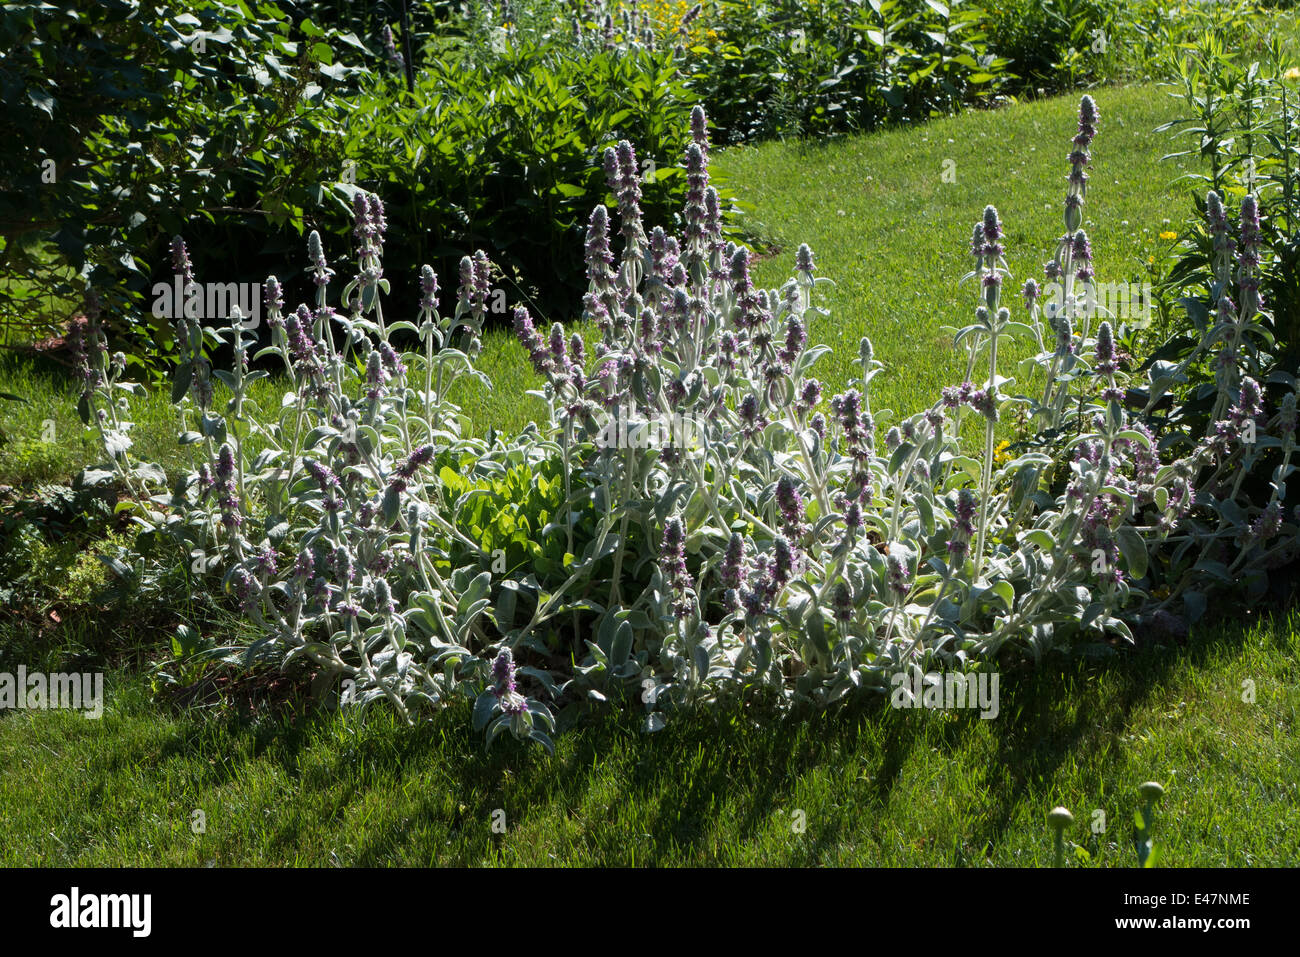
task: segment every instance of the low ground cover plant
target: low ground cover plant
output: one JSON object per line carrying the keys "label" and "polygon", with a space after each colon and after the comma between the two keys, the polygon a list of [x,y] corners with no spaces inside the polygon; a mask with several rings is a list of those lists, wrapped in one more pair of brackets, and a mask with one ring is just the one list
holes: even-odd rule
{"label": "low ground cover plant", "polygon": [[[1218,193],[1206,200],[1217,251],[1215,315],[1201,346],[1217,355],[1214,410],[1200,431],[1175,414],[1150,415],[1167,393],[1176,407],[1178,379],[1153,366],[1145,403],[1131,401],[1114,318],[1099,304],[1094,251],[1082,225],[1100,111],[1084,96],[1068,155],[1062,236],[1043,272],[1011,293],[1005,228],[989,205],[971,231],[972,322],[954,334],[967,356],[967,377],[910,417],[873,407],[870,387],[884,367],[864,338],[857,379],[831,397],[811,374],[828,347],[807,348],[809,323],[833,321],[816,306],[821,277],[812,250],[800,246],[784,287],[760,290],[750,279],[751,252],[724,239],[719,195],[709,183],[707,118],[695,109],[682,165],[687,195],[678,236],[643,221],[638,156],[626,140],[603,155],[616,215],[599,203],[587,219],[585,315],[602,333],[593,355],[559,323],[539,330],[525,306],[513,310],[515,334],[546,382],[547,420],[516,435],[468,438],[447,390],[475,370],[493,266],[482,251],[461,260],[454,304],[444,315],[439,276],[425,267],[415,320],[384,316],[384,203],[363,190],[355,198],[356,269],[331,304],[336,275],[316,234],[307,243],[315,301],[286,309],[279,280],[267,278],[265,313],[275,341],[260,354],[283,364],[286,388],[277,415],[247,405],[253,344],[237,308],[221,332],[180,317],[175,337],[185,345],[172,391],[193,465],[167,488],[161,470],[131,458],[130,425],[120,417],[123,359],[108,355],[92,295],[78,340],[83,419],[102,437],[111,465],[86,479],[120,481],[140,537],[113,565],[125,580],[141,582],[180,554],[199,580],[219,580],[259,634],[240,657],[286,664],[302,659],[341,679],[343,701],[363,706],[383,702],[410,720],[461,695],[473,698],[476,726],[550,745],[558,707],[574,715],[607,700],[645,710],[644,728],[655,731],[675,712],[738,696],[782,708],[889,690],[913,666],[970,680],[1012,659],[1037,660],[1054,649],[1103,654],[1147,629],[1176,634],[1201,615],[1214,593],[1259,593],[1269,571],[1295,558],[1297,525],[1285,502],[1297,421],[1294,390],[1259,385],[1272,362],[1259,286],[1264,250],[1256,197],[1247,193],[1232,216]],[[1032,341],[1037,353],[1010,379],[998,353],[1014,337]],[[1027,424],[1017,445],[998,449],[998,422],[1015,412]],[[183,240],[175,240],[173,265],[185,285],[195,280]],[[234,355],[230,369],[212,369],[209,354],[219,344]],[[213,406],[214,378],[231,390],[224,409]],[[398,334],[418,340],[419,349],[397,350]]]}

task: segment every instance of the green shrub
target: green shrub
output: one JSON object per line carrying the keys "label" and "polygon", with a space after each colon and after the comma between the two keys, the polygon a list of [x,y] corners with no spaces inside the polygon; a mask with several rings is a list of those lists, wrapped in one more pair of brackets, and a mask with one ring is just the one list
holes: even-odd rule
{"label": "green shrub", "polygon": [[52,317],[40,308],[43,300],[78,303],[85,280],[104,292],[107,311],[134,324],[144,342],[168,335],[168,325],[141,318],[149,263],[157,261],[169,236],[204,220],[209,224],[209,274],[223,282],[256,277],[232,275],[226,252],[242,245],[263,245],[286,226],[302,230],[305,209],[321,204],[333,157],[324,120],[336,98],[364,70],[335,61],[340,53],[365,54],[364,47],[350,34],[323,30],[306,20],[296,25],[273,3],[109,1],[85,5],[6,4],[0,23],[0,42],[11,52],[0,65],[0,85],[6,105],[0,129],[0,274],[23,281],[0,287],[0,314],[34,337],[46,332]]}
{"label": "green shrub", "polygon": [[640,50],[598,51],[579,61],[552,41],[520,38],[486,61],[467,60],[483,51],[454,53],[422,64],[413,93],[405,93],[400,76],[383,77],[348,107],[342,155],[357,162],[358,183],[384,195],[393,237],[385,267],[393,278],[395,307],[415,311],[414,280],[421,264],[430,262],[441,276],[453,275],[461,249],[482,247],[506,270],[505,287],[511,297],[531,301],[545,314],[572,315],[585,288],[580,245],[582,216],[609,193],[599,162],[603,150],[624,138],[644,145],[642,168],[644,203],[665,220],[681,203],[683,183],[674,158],[680,153],[692,99],[669,54]]}

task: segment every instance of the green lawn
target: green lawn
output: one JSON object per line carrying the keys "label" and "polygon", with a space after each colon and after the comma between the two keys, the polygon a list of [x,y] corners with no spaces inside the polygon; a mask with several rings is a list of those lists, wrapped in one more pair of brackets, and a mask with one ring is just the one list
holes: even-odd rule
{"label": "green lawn", "polygon": [[[140,665],[166,657],[169,632],[181,617],[224,635],[229,621],[197,598],[161,596],[150,606],[111,611],[56,598],[91,595],[103,578],[86,542],[70,539],[63,562],[51,561],[47,603],[61,624],[0,616],[0,672],[29,667],[107,668],[108,710],[101,722],[66,713],[0,714],[0,864],[307,864],[458,863],[1049,864],[1052,850],[1044,816],[1056,803],[1071,807],[1077,822],[1069,837],[1090,851],[1090,863],[1131,866],[1136,785],[1152,778],[1167,785],[1154,836],[1167,865],[1285,865],[1300,861],[1300,746],[1296,738],[1300,615],[1197,629],[1186,647],[1149,647],[1097,664],[1050,658],[1039,672],[1003,675],[999,718],[892,710],[879,701],[777,723],[734,707],[677,721],[653,737],[639,734],[631,717],[609,714],[561,736],[554,758],[503,739],[488,756],[462,708],[409,731],[378,709],[362,717],[324,713],[289,695],[286,705],[249,714],[228,701],[185,711],[153,693]],[[810,339],[842,347],[819,373],[831,388],[842,387],[860,336],[869,333],[889,371],[877,380],[876,406],[915,411],[960,377],[963,362],[939,327],[969,321],[974,291],[959,288],[971,226],[987,202],[1000,208],[1015,277],[1038,276],[1058,232],[1075,96],[821,145],[773,144],[721,152],[715,167],[752,206],[750,229],[783,249],[758,267],[761,282],[775,286],[786,276],[798,241],[811,243],[822,273],[836,280]],[[1142,279],[1166,217],[1179,222],[1187,207],[1176,164],[1159,161],[1170,141],[1150,130],[1175,114],[1175,105],[1149,85],[1095,92],[1103,116],[1086,214],[1101,279]],[[69,389],[30,361],[0,363],[0,391],[24,395],[29,404],[1,406],[0,484],[61,480],[95,457],[73,413]],[[497,391],[465,395],[477,427],[516,428],[538,409],[522,392],[539,384],[507,332],[486,336],[482,363]],[[163,395],[136,400],[137,446],[153,458],[172,445],[175,416]],[[1106,831],[1090,833],[1093,810],[1105,811]],[[55,420],[56,442],[40,441],[45,418]],[[942,182],[945,159],[955,159],[956,183]],[[506,834],[491,830],[496,809],[505,814]],[[196,809],[206,817],[204,834],[190,830]]]}
{"label": "green lawn", "polygon": [[[1089,851],[1091,864],[1132,866],[1136,785],[1154,777],[1167,786],[1153,832],[1165,866],[1294,865],[1300,858],[1300,742],[1296,726],[1300,703],[1300,616],[1275,623],[1202,631],[1187,648],[1148,649],[1103,668],[1054,663],[1037,673],[1007,680],[1000,718],[893,710],[878,702],[774,724],[734,708],[676,723],[648,738],[617,716],[561,736],[554,758],[507,740],[486,757],[464,707],[410,732],[378,710],[360,720],[329,715],[240,718],[161,712],[136,680],[109,675],[109,710],[100,722],[63,712],[0,718],[0,763],[10,769],[0,786],[1,864],[98,865],[662,864],[1049,865],[1052,852],[1044,814],[1058,803],[1073,809],[1077,826],[1066,836]],[[1096,809],[1105,812],[1105,832],[1091,834]],[[191,833],[195,810],[204,812],[205,833]],[[1256,685],[1253,705],[1240,697],[1247,678]],[[491,829],[495,810],[504,811],[505,834]]]}

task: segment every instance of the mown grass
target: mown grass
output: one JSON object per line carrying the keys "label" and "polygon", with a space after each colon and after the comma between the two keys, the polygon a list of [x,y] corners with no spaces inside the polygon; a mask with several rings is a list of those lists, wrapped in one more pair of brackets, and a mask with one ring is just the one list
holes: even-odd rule
{"label": "mown grass", "polygon": [[[294,697],[290,709],[249,714],[233,707],[178,709],[154,693],[141,665],[167,658],[168,616],[197,623],[217,641],[230,639],[230,622],[179,591],[155,595],[153,611],[103,612],[91,593],[104,579],[80,583],[81,604],[58,608],[61,625],[0,617],[0,664],[108,670],[108,711],[101,722],[68,713],[0,714],[1,864],[696,864],[1044,865],[1051,862],[1046,810],[1065,803],[1079,821],[1072,835],[1097,865],[1132,865],[1131,824],[1138,783],[1153,778],[1167,784],[1154,835],[1165,865],[1293,865],[1300,857],[1296,737],[1299,615],[1197,629],[1187,647],[1146,647],[1097,665],[1052,658],[1039,672],[1003,675],[1000,717],[892,710],[878,700],[779,722],[734,706],[676,721],[656,736],[640,735],[633,717],[610,713],[561,736],[555,757],[505,741],[487,756],[462,707],[408,731],[379,709],[363,717],[326,713]],[[780,283],[799,240],[813,245],[822,272],[836,280],[810,338],[838,347],[819,373],[831,388],[843,387],[860,335],[869,334],[890,370],[879,379],[875,405],[913,412],[959,378],[963,362],[939,327],[968,321],[974,291],[958,288],[970,227],[987,201],[998,206],[1007,229],[1008,257],[1018,280],[1038,272],[1058,231],[1066,151],[1077,101],[1071,96],[823,145],[774,144],[721,153],[715,166],[752,205],[753,229],[784,248],[757,268],[763,284]],[[1151,86],[1097,91],[1103,118],[1087,212],[1101,279],[1139,279],[1166,217],[1179,221],[1186,207],[1176,165],[1159,161],[1169,142],[1149,131],[1177,111]],[[29,401],[3,404],[0,484],[62,480],[98,457],[74,415],[66,381],[32,360],[0,362],[0,387]],[[497,385],[493,393],[465,390],[465,406],[477,427],[517,428],[541,410],[524,392],[541,384],[505,330],[487,335],[481,365]],[[175,413],[162,394],[131,400],[139,454],[174,465]],[[274,384],[258,384],[264,408],[279,407]],[[1091,834],[1094,808],[1106,812],[1106,831]],[[948,158],[956,159],[956,184],[939,178]],[[45,418],[54,418],[56,442],[40,441]],[[505,834],[491,830],[496,809],[505,811]],[[191,831],[195,810],[204,811],[206,832]],[[1255,682],[1254,703],[1241,699],[1245,680]]]}
{"label": "mown grass", "polygon": [[[361,718],[315,712],[252,719],[160,711],[140,679],[110,674],[107,714],[98,722],[70,713],[12,714],[0,720],[0,761],[11,770],[0,789],[3,864],[149,865],[630,864],[1050,865],[1052,850],[1044,814],[1058,803],[1072,808],[1078,824],[1067,836],[1089,854],[1075,866],[1133,866],[1132,825],[1139,783],[1154,778],[1167,786],[1153,833],[1163,864],[1171,866],[1287,866],[1300,861],[1300,739],[1297,735],[1300,617],[1202,631],[1187,648],[1148,648],[1100,667],[1059,661],[1005,683],[1000,717],[894,710],[875,699],[837,713],[772,720],[737,706],[675,722],[655,736],[640,735],[631,719],[611,715],[561,737],[555,757],[508,741],[486,756],[463,707],[410,731],[378,709]],[[1254,704],[1241,700],[1246,680],[1255,683]],[[205,833],[194,834],[195,811],[203,811]],[[504,812],[504,834],[492,830],[496,811]]]}

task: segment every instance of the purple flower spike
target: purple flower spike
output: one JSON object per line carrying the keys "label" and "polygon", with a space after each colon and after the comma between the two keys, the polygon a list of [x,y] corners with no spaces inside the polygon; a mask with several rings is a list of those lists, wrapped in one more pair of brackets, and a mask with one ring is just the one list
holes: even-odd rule
{"label": "purple flower spike", "polygon": [[911,586],[911,572],[906,563],[891,549],[887,557],[887,566],[888,584],[897,601],[901,602],[906,598]]}
{"label": "purple flower spike", "polygon": [[[698,145],[703,155],[707,158],[708,152],[707,118],[703,107],[697,104],[691,110],[690,125],[693,142]],[[698,7],[692,12],[698,12]]]}
{"label": "purple flower spike", "polygon": [[689,617],[693,606],[693,581],[687,568],[685,558],[685,530],[680,518],[676,516],[670,516],[665,523],[661,543],[659,564],[666,580],[674,594],[673,611],[678,620],[684,620]]}
{"label": "purple flower spike", "polygon": [[810,275],[815,271],[813,252],[810,247],[805,243],[799,246],[796,255],[796,271]]}
{"label": "purple flower spike", "polygon": [[1098,328],[1095,351],[1097,371],[1104,375],[1112,375],[1118,368],[1117,355],[1111,326],[1108,321],[1103,321]]}
{"label": "purple flower spike", "polygon": [[776,499],[781,515],[781,520],[787,534],[793,538],[798,538],[803,534],[804,502],[792,479],[784,474],[778,482],[776,492]]}
{"label": "purple flower spike", "polygon": [[722,582],[726,588],[739,589],[742,579],[746,555],[745,543],[743,537],[738,533],[733,532],[729,541],[720,570]]}

